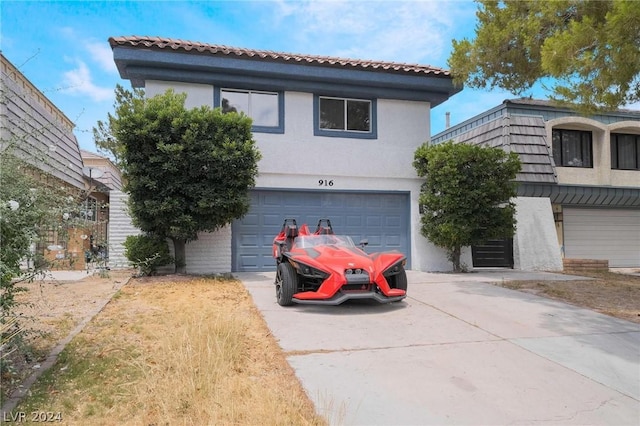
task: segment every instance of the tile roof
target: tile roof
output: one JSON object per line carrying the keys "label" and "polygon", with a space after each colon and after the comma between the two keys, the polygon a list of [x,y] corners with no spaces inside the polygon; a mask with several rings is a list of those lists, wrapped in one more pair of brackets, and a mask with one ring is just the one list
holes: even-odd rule
{"label": "tile roof", "polygon": [[125,36],[121,37],[110,37],[109,42],[112,49],[119,46],[124,47],[141,48],[162,50],[167,49],[175,51],[193,52],[203,54],[231,56],[248,59],[258,59],[266,61],[343,68],[352,68],[375,71],[411,74],[423,74],[446,77],[450,77],[450,71],[441,68],[425,65],[355,59],[287,53],[263,50],[240,48],[167,38],[140,36]]}

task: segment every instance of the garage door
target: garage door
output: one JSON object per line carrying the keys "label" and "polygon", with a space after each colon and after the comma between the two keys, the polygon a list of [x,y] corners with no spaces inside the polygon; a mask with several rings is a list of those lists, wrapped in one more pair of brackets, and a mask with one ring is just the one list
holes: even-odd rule
{"label": "garage door", "polygon": [[234,222],[232,226],[232,263],[234,271],[266,271],[275,270],[275,264],[272,255],[272,241],[279,231],[285,218],[295,218],[299,225],[307,223],[313,232],[319,218],[329,218],[336,233],[350,235],[356,244],[365,237],[370,242],[366,249],[369,252],[391,250],[397,250],[409,255],[409,193],[296,191],[254,190],[251,195],[251,209],[243,219]]}
{"label": "garage door", "polygon": [[565,258],[596,259],[609,259],[609,267],[640,267],[640,210],[622,209],[590,209],[568,208],[564,207],[563,211],[565,254]]}

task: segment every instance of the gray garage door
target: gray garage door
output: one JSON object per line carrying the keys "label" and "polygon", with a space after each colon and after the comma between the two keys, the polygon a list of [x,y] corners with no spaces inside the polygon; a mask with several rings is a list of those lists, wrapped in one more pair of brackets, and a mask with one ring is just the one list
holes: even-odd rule
{"label": "gray garage door", "polygon": [[624,209],[592,209],[568,208],[564,207],[563,214],[565,258],[594,259],[609,259],[609,267],[640,267],[640,210]]}
{"label": "gray garage door", "polygon": [[232,226],[232,262],[234,271],[266,271],[275,270],[275,265],[271,250],[273,239],[280,230],[284,218],[295,218],[299,225],[307,223],[313,233],[319,218],[329,218],[336,233],[349,235],[357,243],[365,237],[369,242],[367,252],[391,250],[398,250],[409,256],[409,193],[297,191],[255,190],[251,193],[252,205],[248,214],[242,219],[234,222]]}

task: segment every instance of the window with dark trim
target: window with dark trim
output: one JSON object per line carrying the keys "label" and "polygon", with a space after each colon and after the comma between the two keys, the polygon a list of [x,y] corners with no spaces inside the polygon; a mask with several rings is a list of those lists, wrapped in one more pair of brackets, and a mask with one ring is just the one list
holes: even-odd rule
{"label": "window with dark trim", "polygon": [[569,167],[593,168],[592,143],[592,131],[590,131],[554,129],[552,133],[553,155],[556,166]]}
{"label": "window with dark trim", "polygon": [[611,169],[628,170],[640,170],[640,135],[630,134],[621,134],[611,133]]}
{"label": "window with dark trim", "polygon": [[257,132],[278,133],[284,133],[284,102],[282,92],[277,92],[217,88],[214,92],[214,104],[222,109],[224,113],[235,112],[241,112],[252,118],[252,130]]}
{"label": "window with dark trim", "polygon": [[376,138],[376,104],[375,100],[320,96],[316,95],[314,98],[314,134],[317,136],[332,136],[354,138]]}

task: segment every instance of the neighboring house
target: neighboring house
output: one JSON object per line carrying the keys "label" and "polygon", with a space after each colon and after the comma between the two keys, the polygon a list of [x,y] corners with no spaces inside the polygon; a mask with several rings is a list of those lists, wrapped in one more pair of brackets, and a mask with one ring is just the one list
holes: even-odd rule
{"label": "neighboring house", "polygon": [[[2,73],[2,100],[0,104],[0,150],[8,149],[28,162],[42,172],[42,182],[53,187],[63,187],[71,195],[79,199],[86,199],[88,208],[84,210],[85,218],[83,225],[73,227],[63,234],[51,229],[45,240],[37,243],[35,250],[43,253],[47,259],[55,261],[54,267],[69,269],[85,269],[85,252],[90,249],[91,237],[94,227],[99,225],[98,210],[90,208],[90,201],[102,196],[96,194],[96,187],[83,172],[83,156],[73,132],[74,124],[4,56],[0,54]],[[102,211],[103,217],[108,218],[108,211]]]}
{"label": "neighboring house", "polygon": [[501,147],[519,154],[523,167],[516,180],[520,183],[516,200],[518,225],[513,244],[478,247],[474,252],[473,264],[487,266],[504,266],[512,249],[514,267],[522,269],[562,269],[561,257],[573,259],[607,259],[610,267],[640,267],[640,111],[624,110],[599,114],[586,118],[569,109],[555,106],[552,102],[528,99],[513,99],[433,136],[430,142],[436,144],[451,140],[458,142]]}
{"label": "neighboring house", "polygon": [[89,151],[81,150],[81,154],[84,165],[83,172],[85,179],[88,179],[90,196],[86,200],[88,216],[94,223],[91,230],[90,237],[90,243],[94,248],[95,254],[108,255],[109,243],[108,235],[110,195],[112,191],[116,191],[121,192],[123,186],[121,172],[113,162],[108,158]]}
{"label": "neighboring house", "polygon": [[108,158],[86,150],[80,150],[84,166],[93,170],[86,170],[84,174],[92,174],[90,178],[102,185],[105,189],[121,191],[123,186],[122,176],[121,172],[113,162]]}
{"label": "neighboring house", "polygon": [[[200,233],[198,241],[187,245],[187,271],[193,273],[275,270],[275,263],[271,255],[272,243],[285,218],[294,218],[313,227],[319,218],[329,218],[337,232],[350,235],[357,241],[367,237],[370,251],[397,249],[407,254],[410,268],[422,270],[451,270],[444,252],[421,237],[418,201],[421,183],[412,165],[414,150],[430,138],[430,110],[458,92],[448,71],[430,66],[303,55],[235,48],[179,40],[133,36],[109,38],[120,77],[130,80],[133,87],[145,89],[146,96],[151,97],[170,88],[187,94],[187,107],[203,105],[244,112],[252,117],[254,137],[262,154],[256,188],[251,193],[251,209],[244,218],[214,234]],[[112,220],[122,221],[123,209],[112,206]],[[112,235],[112,250],[125,235]]]}

